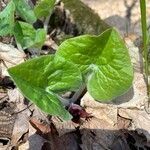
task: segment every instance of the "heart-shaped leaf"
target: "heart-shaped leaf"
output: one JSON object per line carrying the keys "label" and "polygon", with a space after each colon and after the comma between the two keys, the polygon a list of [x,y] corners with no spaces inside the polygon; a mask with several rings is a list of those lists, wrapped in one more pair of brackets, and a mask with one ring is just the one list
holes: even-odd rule
{"label": "heart-shaped leaf", "polygon": [[45,69],[45,75],[47,76],[48,80],[48,85],[47,90],[48,90],[52,91],[56,93],[60,93],[69,91],[73,91],[77,90],[81,86],[82,80],[81,72],[80,71],[73,63],[69,62],[67,62],[64,58],[60,57],[58,57],[53,60],[55,61],[51,61],[47,66]]}
{"label": "heart-shaped leaf", "polygon": [[[80,85],[82,80],[80,72],[74,65],[65,61],[63,60],[65,59],[60,59],[60,61],[57,59],[55,63],[54,56],[43,56],[38,58],[32,59],[26,62],[9,69],[8,71],[12,78],[15,82],[24,95],[26,97],[30,100],[45,112],[46,112],[52,115],[60,116],[62,119],[67,120],[71,118],[70,114],[64,108],[59,100],[59,97],[53,92],[58,91],[69,90],[70,86],[72,89],[71,84],[74,88]],[[61,62],[63,65],[61,69],[60,64]],[[68,66],[68,70],[64,70],[67,68]],[[59,73],[57,72],[61,72],[61,76]],[[69,82],[67,84],[67,78]],[[52,65],[53,63],[54,67]]]}
{"label": "heart-shaped leaf", "polygon": [[16,22],[14,29],[14,34],[17,41],[17,42],[21,44],[22,48],[25,49],[31,47],[35,47],[39,48],[40,47],[44,44],[46,37],[46,31],[43,29],[41,29],[35,30],[32,25],[24,22],[18,21],[20,22]]}
{"label": "heart-shaped leaf", "polygon": [[34,23],[36,20],[37,19],[34,13],[34,12],[30,6],[27,2],[26,0],[13,0],[14,4],[15,3],[17,14],[18,12],[19,16],[27,22],[30,23]]}
{"label": "heart-shaped leaf", "polygon": [[37,18],[45,17],[51,14],[52,10],[53,10],[54,6],[56,0],[38,0],[36,5],[34,9],[35,14]]}
{"label": "heart-shaped leaf", "polygon": [[14,34],[13,33],[14,23],[14,16],[15,6],[13,2],[11,1],[6,7],[0,14],[0,36],[5,36],[9,34],[10,35]]}
{"label": "heart-shaped leaf", "polygon": [[87,83],[87,88],[89,92],[96,100],[100,100],[105,101],[113,99],[122,94],[128,90],[132,83],[133,77],[133,71],[128,51],[123,41],[120,37],[116,30],[112,28],[113,29],[109,29],[104,32],[99,36],[95,36],[85,35],[70,39],[67,40],[61,44],[57,51],[56,56],[60,56],[71,62],[72,62],[78,66],[82,72],[83,76],[84,76]]}

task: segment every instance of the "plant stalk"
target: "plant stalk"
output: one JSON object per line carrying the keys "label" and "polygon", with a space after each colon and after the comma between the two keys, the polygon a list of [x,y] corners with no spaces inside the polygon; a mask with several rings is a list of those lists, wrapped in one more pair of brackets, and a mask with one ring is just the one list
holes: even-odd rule
{"label": "plant stalk", "polygon": [[146,8],[146,0],[140,0],[140,6],[141,14],[141,18],[142,34],[143,47],[144,57],[144,70],[143,72],[145,73],[145,77],[147,88],[148,98],[150,101],[150,91],[149,91],[150,89],[149,84],[149,80],[148,75],[149,77],[148,62],[148,38],[147,23]]}
{"label": "plant stalk", "polygon": [[84,95],[87,90],[86,89],[86,85],[84,84],[78,89],[80,90],[77,90],[71,99],[67,99],[60,97],[59,96],[59,100],[63,103],[62,104],[67,107],[70,106],[71,103],[74,103]]}

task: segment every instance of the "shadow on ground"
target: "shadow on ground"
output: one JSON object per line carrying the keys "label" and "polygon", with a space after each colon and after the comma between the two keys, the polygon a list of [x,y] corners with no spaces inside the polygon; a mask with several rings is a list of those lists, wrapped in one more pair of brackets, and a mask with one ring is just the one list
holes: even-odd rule
{"label": "shadow on ground", "polygon": [[77,128],[76,130],[72,132],[73,131],[68,130],[67,133],[61,136],[57,135],[56,133],[44,135],[35,134],[29,137],[30,148],[29,150],[79,150],[129,150],[149,150],[150,148],[150,143],[148,143],[145,136],[141,134],[140,135],[137,131],[121,130],[113,130],[93,129],[81,129]]}

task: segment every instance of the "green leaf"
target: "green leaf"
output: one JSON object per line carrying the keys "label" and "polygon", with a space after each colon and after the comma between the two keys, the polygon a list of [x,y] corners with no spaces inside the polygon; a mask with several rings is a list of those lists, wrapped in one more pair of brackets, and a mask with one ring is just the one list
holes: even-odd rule
{"label": "green leaf", "polygon": [[57,0],[38,0],[37,4],[34,9],[35,14],[37,18],[45,17],[51,14],[54,7],[55,1]]}
{"label": "green leaf", "polygon": [[120,37],[116,30],[112,28],[112,29],[107,30],[104,32],[99,36],[92,36],[88,35],[80,36],[75,38],[69,39],[62,43],[58,49],[56,56],[60,56],[65,58],[67,60],[72,62],[78,66],[82,72],[83,76],[84,76],[87,83],[87,88],[89,92],[96,100],[105,101],[111,100],[124,93],[129,89],[132,83],[133,77],[133,71],[129,56],[128,51],[123,41]]}
{"label": "green leaf", "polygon": [[71,62],[67,62],[65,59],[61,57],[58,57],[56,58],[48,64],[45,70],[45,74],[48,78],[48,85],[50,85],[47,88],[48,92],[49,90],[54,92],[59,93],[70,91],[74,91],[78,89],[81,85],[82,81],[82,78],[80,70],[72,63]]}
{"label": "green leaf", "polygon": [[14,23],[14,16],[15,6],[13,2],[11,1],[6,7],[0,14],[0,36],[5,36],[9,34],[10,35],[14,34],[13,33]]}
{"label": "green leaf", "polygon": [[62,105],[58,98],[55,94],[51,92],[47,92],[45,89],[47,85],[47,79],[46,79],[44,74],[45,66],[46,66],[53,60],[53,56],[44,56],[42,57],[33,59],[14,67],[9,69],[8,71],[11,76],[15,82],[16,84],[24,95],[26,97],[45,112],[50,114],[53,115],[59,116],[65,120],[70,119],[70,115],[65,109]]}
{"label": "green leaf", "polygon": [[[58,95],[54,94],[55,90],[58,91],[63,91],[69,89],[71,85],[73,86],[78,84],[79,85],[81,80],[81,76],[79,70],[71,64],[67,62],[60,58],[60,62],[57,58],[56,62],[53,55],[49,56],[44,56],[37,58],[29,60],[26,62],[9,69],[8,71],[14,81],[24,95],[26,97],[45,112],[50,114],[53,115],[60,116],[62,119],[67,120],[71,118],[70,114],[64,108],[59,100]],[[61,62],[63,64],[61,69],[60,65],[61,64]],[[67,77],[69,82],[67,84]],[[68,66],[68,70],[64,70],[67,68]],[[61,72],[61,76],[59,73],[57,72]],[[49,90],[52,89],[52,91]],[[76,80],[78,81],[73,81]]]}
{"label": "green leaf", "polygon": [[32,25],[28,24],[29,23],[22,22],[18,21],[20,22],[16,22],[14,29],[14,34],[17,42],[21,44],[22,48],[25,49],[31,47],[39,48],[44,44],[46,37],[46,31],[43,29],[41,29],[35,30]]}
{"label": "green leaf", "polygon": [[15,4],[17,13],[18,13],[20,17],[29,23],[34,23],[37,19],[34,13],[34,12],[26,0],[13,0],[13,1]]}

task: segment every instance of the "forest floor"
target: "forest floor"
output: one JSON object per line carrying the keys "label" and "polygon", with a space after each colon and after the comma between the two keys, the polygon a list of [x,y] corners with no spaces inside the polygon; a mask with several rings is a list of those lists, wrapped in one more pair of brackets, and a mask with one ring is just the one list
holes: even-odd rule
{"label": "forest floor", "polygon": [[[14,86],[13,82],[8,78],[1,78],[8,75],[3,63],[0,64],[0,81],[2,81],[4,89],[0,89],[0,150],[7,150],[9,146],[17,148],[20,150],[84,150],[150,150],[150,111],[147,105],[147,91],[142,70],[143,70],[142,62],[141,47],[140,7],[138,0],[81,0],[101,17],[108,25],[116,27],[120,32],[129,50],[134,69],[134,78],[133,85],[127,93],[117,98],[114,102],[107,104],[97,102],[87,93],[81,98],[80,105],[85,108],[86,111],[94,117],[87,120],[83,119],[81,124],[77,124],[71,121],[62,122],[56,117],[48,117],[33,105],[30,104]],[[3,58],[3,62],[11,68],[11,64],[17,64],[23,62],[26,55],[16,49],[0,43],[0,48],[3,47],[4,51],[0,51],[0,59]],[[41,54],[54,53],[58,46],[57,44],[57,40],[49,38],[47,42],[47,46],[49,44],[50,49],[42,51]],[[6,44],[13,43],[11,37],[1,38],[0,41]],[[150,3],[147,3],[147,13],[149,17],[148,21],[150,25]],[[14,113],[15,110],[20,113],[9,115]],[[11,61],[11,63],[6,61],[5,60]]]}

